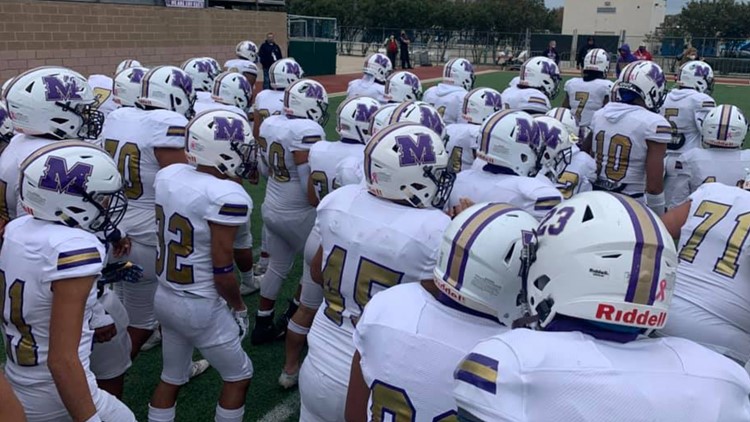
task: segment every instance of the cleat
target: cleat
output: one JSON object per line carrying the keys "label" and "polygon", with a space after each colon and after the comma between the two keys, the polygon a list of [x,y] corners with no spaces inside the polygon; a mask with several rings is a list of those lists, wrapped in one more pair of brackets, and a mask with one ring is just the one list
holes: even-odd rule
{"label": "cleat", "polygon": [[194,378],[206,372],[210,366],[209,362],[205,359],[200,359],[202,360],[193,361],[191,365],[190,372],[190,379]]}
{"label": "cleat", "polygon": [[258,292],[260,288],[261,277],[253,275],[252,277],[247,280],[243,279],[240,284],[240,294],[243,296],[249,295]]}
{"label": "cleat", "polygon": [[293,374],[289,374],[283,369],[278,379],[279,385],[285,389],[289,389],[297,385],[299,380],[299,370]]}
{"label": "cleat", "polygon": [[280,331],[274,323],[274,315],[272,314],[268,316],[260,316],[256,315],[255,325],[251,333],[251,345],[259,345],[272,342],[283,337],[285,333],[284,331]]}
{"label": "cleat", "polygon": [[147,341],[141,346],[141,351],[147,351],[152,349],[160,345],[162,339],[161,337],[161,333],[158,327],[157,327]]}

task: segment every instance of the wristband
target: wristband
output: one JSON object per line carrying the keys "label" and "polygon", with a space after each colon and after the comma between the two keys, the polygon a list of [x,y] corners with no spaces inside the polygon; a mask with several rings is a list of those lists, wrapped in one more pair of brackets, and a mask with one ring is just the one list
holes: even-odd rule
{"label": "wristband", "polygon": [[213,274],[216,275],[231,273],[234,271],[234,264],[230,264],[230,265],[223,267],[213,267]]}
{"label": "wristband", "polygon": [[665,209],[666,203],[665,195],[663,192],[655,195],[653,194],[645,193],[646,203],[648,207],[658,215],[660,216],[665,213]]}

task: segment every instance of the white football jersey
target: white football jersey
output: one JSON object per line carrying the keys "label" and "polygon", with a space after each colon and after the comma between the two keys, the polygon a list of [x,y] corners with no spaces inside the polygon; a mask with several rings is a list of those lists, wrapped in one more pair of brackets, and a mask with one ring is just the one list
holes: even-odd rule
{"label": "white football jersey", "polygon": [[349,157],[363,157],[365,145],[355,141],[345,140],[332,142],[317,142],[310,148],[309,161],[312,182],[315,189],[316,197],[320,200],[339,186],[336,179],[337,165]]}
{"label": "white football jersey", "polygon": [[230,226],[239,226],[247,224],[253,207],[252,201],[240,183],[229,180],[223,180],[202,172],[187,164],[173,164],[161,170],[157,173],[154,185],[156,193],[156,223],[159,239],[156,272],[161,285],[167,287],[179,295],[194,295],[214,299],[219,296],[214,283],[211,244],[211,234],[209,222]]}
{"label": "white football jersey", "polygon": [[505,332],[507,328],[495,321],[471,315],[448,306],[438,301],[418,283],[409,283],[388,289],[377,295],[369,302],[357,324],[353,342],[361,357],[360,364],[365,382],[370,388],[370,402],[368,406],[368,420],[378,421],[385,420],[383,414],[391,414],[394,420],[406,420],[424,422],[455,420],[456,406],[450,387],[453,381],[453,372],[463,358],[480,340]]}
{"label": "white football jersey", "polygon": [[511,204],[530,213],[537,219],[541,219],[554,207],[562,201],[562,195],[547,178],[528,177],[504,174],[494,174],[478,168],[474,168],[460,172],[457,177],[447,205],[451,208],[459,204],[460,198],[468,198],[475,203],[486,202],[498,202]]}
{"label": "white football jersey", "polygon": [[114,82],[112,78],[108,76],[99,74],[89,75],[88,84],[90,85],[99,104],[97,109],[103,113],[106,119],[110,112],[111,112],[120,107],[114,100],[112,93]]}
{"label": "white football jersey", "polygon": [[682,153],[675,165],[682,171],[678,175],[678,182],[681,186],[686,183],[689,185],[689,192],[695,192],[702,184],[714,182],[721,183],[726,185],[742,187],[747,173],[745,169],[750,168],[750,150],[727,150],[716,148],[693,148]]}
{"label": "white football jersey", "polygon": [[432,279],[443,231],[450,222],[450,218],[438,209],[418,209],[398,204],[373,196],[362,185],[351,185],[337,189],[325,197],[318,206],[315,230],[320,233],[323,252],[324,302],[318,310],[308,338],[310,350],[306,361],[346,384],[354,348],[352,337],[354,330],[353,320],[358,319],[368,300],[379,292],[394,285]]}
{"label": "white football jersey", "polygon": [[221,103],[215,101],[211,98],[201,101],[197,101],[194,105],[194,110],[196,114],[201,113],[205,111],[209,111],[220,110],[229,111],[240,115],[246,118],[249,116],[239,108],[235,106]]}
{"label": "white football jersey", "polygon": [[354,184],[365,184],[364,165],[364,157],[358,157],[352,156],[346,158],[337,164],[336,169],[336,182],[338,187]]}
{"label": "white football jersey", "polygon": [[20,164],[35,151],[42,147],[57,142],[52,140],[23,134],[17,134],[12,139],[0,156],[0,219],[11,220],[19,216],[26,215],[22,207],[18,190],[18,185],[20,174]]}
{"label": "white football jersey", "polygon": [[264,119],[270,116],[282,114],[283,107],[284,91],[282,90],[275,90],[267,89],[261,91],[256,95],[253,106],[255,110],[259,112],[262,121],[253,123],[261,124]]}
{"label": "white football jersey", "polygon": [[504,109],[520,110],[535,114],[543,114],[551,109],[551,103],[545,94],[539,90],[532,88],[520,87],[519,86],[506,88],[501,95]]}
{"label": "white football jersey", "polygon": [[269,176],[266,189],[265,202],[276,209],[291,210],[305,210],[311,207],[307,198],[307,186],[302,186],[298,172],[298,168],[294,161],[293,152],[298,151],[309,151],[313,144],[324,139],[325,135],[323,128],[317,123],[308,119],[302,119],[290,118],[284,115],[268,117],[262,124],[258,141],[261,145],[261,150],[266,150],[264,157],[269,166]]}
{"label": "white football jersey", "polygon": [[703,120],[709,111],[716,106],[715,101],[708,95],[697,91],[693,89],[674,89],[669,92],[661,109],[661,114],[670,122],[677,133],[677,143],[670,143],[668,147],[670,151],[676,151],[682,152],[701,147],[701,129]]}
{"label": "white football jersey", "polygon": [[442,117],[445,124],[447,125],[455,123],[466,123],[462,116],[462,109],[464,98],[468,92],[463,87],[440,83],[428,89],[424,92],[422,100],[434,106]]}
{"label": "white football jersey", "polygon": [[508,87],[517,87],[520,81],[520,76],[516,76],[512,78],[508,85]]}
{"label": "white football jersey", "polygon": [[594,112],[600,109],[605,105],[604,102],[610,95],[613,83],[612,81],[605,79],[596,79],[586,82],[581,77],[569,79],[565,84],[564,88],[569,100],[570,108],[578,119],[580,126],[590,126]]}
{"label": "white football jersey", "polygon": [[385,104],[386,102],[384,98],[384,84],[381,84],[375,81],[373,77],[369,75],[364,75],[362,78],[353,80],[349,82],[347,90],[347,99],[359,96],[365,96],[373,98],[380,102],[381,104]]}
{"label": "white football jersey", "polygon": [[644,201],[646,174],[647,141],[662,143],[670,143],[672,138],[672,129],[669,123],[663,116],[649,111],[642,107],[623,103],[611,102],[594,114],[591,125],[593,140],[593,148],[597,162],[599,183],[613,191],[617,191]]}
{"label": "white football jersey", "polygon": [[[750,267],[750,193],[739,188],[718,183],[709,183],[703,185],[689,197],[691,201],[689,216],[681,230],[679,246],[680,256],[673,301],[683,303],[690,306],[678,306],[679,312],[670,312],[664,332],[668,335],[680,336],[709,345],[715,345],[719,351],[741,362],[750,361]],[[708,314],[698,319],[694,318],[699,313]],[[686,324],[691,328],[687,331],[681,328]],[[693,332],[700,335],[693,338]],[[694,313],[689,307],[696,308]]]}
{"label": "white football jersey", "polygon": [[558,179],[557,188],[565,199],[569,199],[576,194],[592,190],[592,184],[596,179],[596,162],[588,153],[581,151],[577,145],[573,145],[571,162],[565,169]]}
{"label": "white football jersey", "polygon": [[460,415],[471,421],[513,422],[558,421],[572,422],[595,421],[664,422],[707,421],[750,421],[750,380],[743,368],[730,360],[691,341],[679,338],[644,339],[625,343],[601,341],[580,332],[545,332],[518,328],[479,343],[456,368],[454,392]]}
{"label": "white football jersey", "polygon": [[455,123],[446,126],[446,131],[448,138],[446,149],[450,155],[450,162],[453,169],[456,173],[470,168],[475,159],[475,151],[478,147],[478,138],[481,126],[467,123]]}
{"label": "white football jersey", "polygon": [[124,191],[128,201],[128,207],[125,215],[119,226],[128,236],[151,247],[156,245],[156,228],[154,224],[154,182],[156,174],[161,168],[153,150],[157,148],[166,148],[183,149],[185,145],[185,128],[188,122],[183,115],[167,110],[144,110],[134,107],[123,107],[111,113],[105,122],[101,137],[104,141],[104,148],[114,159],[123,178]]}
{"label": "white football jersey", "polygon": [[[53,297],[52,282],[61,280],[100,275],[106,257],[105,246],[93,233],[37,219],[30,216],[23,216],[12,221],[5,227],[4,242],[0,254],[0,269],[2,289],[1,299],[4,340],[6,347],[7,359],[5,371],[7,377],[14,385],[31,385],[39,383],[53,383],[53,378],[47,366],[50,334],[50,321]],[[78,350],[78,355],[88,380],[92,381],[95,377],[88,367],[93,339],[93,331],[89,324],[96,301],[96,287],[94,282],[87,298]]]}

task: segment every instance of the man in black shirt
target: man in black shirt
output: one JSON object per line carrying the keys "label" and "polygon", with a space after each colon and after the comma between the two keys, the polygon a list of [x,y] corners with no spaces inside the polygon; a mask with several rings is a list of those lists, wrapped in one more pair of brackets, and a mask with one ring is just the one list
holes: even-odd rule
{"label": "man in black shirt", "polygon": [[280,47],[274,42],[274,34],[270,31],[267,35],[266,41],[260,46],[258,55],[263,69],[264,78],[263,83],[263,89],[270,89],[269,69],[273,63],[279,60],[283,57]]}

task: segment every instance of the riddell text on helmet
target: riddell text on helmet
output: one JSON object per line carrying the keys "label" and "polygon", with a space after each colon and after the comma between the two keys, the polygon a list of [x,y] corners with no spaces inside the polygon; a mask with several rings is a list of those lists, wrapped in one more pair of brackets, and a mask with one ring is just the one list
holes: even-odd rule
{"label": "riddell text on helmet", "polygon": [[599,304],[596,313],[595,318],[599,320],[617,323],[631,324],[641,326],[658,328],[663,326],[666,321],[667,313],[663,311],[657,313],[653,313],[647,310],[642,312],[637,308],[627,311],[618,310],[614,306],[607,304]]}

